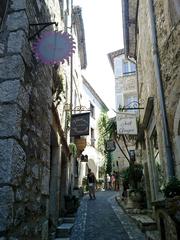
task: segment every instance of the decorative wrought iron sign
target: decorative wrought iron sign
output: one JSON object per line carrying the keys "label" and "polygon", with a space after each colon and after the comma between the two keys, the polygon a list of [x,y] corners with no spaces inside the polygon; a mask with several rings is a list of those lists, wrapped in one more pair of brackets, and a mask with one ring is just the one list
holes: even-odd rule
{"label": "decorative wrought iron sign", "polygon": [[122,107],[121,104],[118,109],[120,111],[135,110],[140,110],[145,108],[141,107],[140,107],[144,101],[142,100],[138,100],[140,101],[133,101],[128,104],[127,105]]}
{"label": "decorative wrought iron sign", "polygon": [[75,43],[72,36],[69,33],[60,31],[48,31],[50,32],[45,32],[41,34],[40,38],[35,42],[33,46],[33,50],[37,59],[39,59],[45,64],[49,64],[64,63],[65,59],[69,64],[69,59],[75,51]]}
{"label": "decorative wrought iron sign", "polygon": [[115,141],[111,139],[112,140],[106,140],[105,143],[105,150],[109,152],[114,151],[115,151],[116,147]]}
{"label": "decorative wrought iron sign", "polygon": [[85,111],[86,112],[90,111],[90,108],[85,107],[87,106],[78,105],[80,106],[75,106],[75,107],[71,109],[70,104],[65,104],[65,111],[75,111],[80,112]]}
{"label": "decorative wrought iron sign", "polygon": [[89,112],[87,113],[77,114],[73,114],[71,118],[71,125],[70,136],[78,136],[89,135],[89,124],[90,118],[90,114]]}

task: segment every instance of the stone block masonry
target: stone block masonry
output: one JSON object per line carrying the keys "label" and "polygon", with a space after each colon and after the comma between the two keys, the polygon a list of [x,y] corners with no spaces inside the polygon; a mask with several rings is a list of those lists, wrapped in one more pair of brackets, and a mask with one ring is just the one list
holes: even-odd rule
{"label": "stone block masonry", "polygon": [[[32,240],[48,240],[48,219],[50,164],[50,134],[51,114],[52,94],[51,90],[52,80],[52,71],[51,67],[43,65],[34,58],[31,49],[32,42],[28,42],[29,32],[29,23],[54,21],[54,18],[61,19],[60,14],[60,8],[54,9],[55,5],[59,4],[58,0],[48,2],[38,5],[36,0],[11,0],[9,3],[5,20],[2,26],[3,30],[0,34],[0,239]],[[52,17],[52,7],[54,12]]]}

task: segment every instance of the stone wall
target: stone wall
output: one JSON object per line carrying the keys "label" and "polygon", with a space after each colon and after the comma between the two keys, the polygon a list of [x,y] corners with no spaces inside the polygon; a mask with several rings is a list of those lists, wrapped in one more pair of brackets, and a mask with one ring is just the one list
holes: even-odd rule
{"label": "stone wall", "polygon": [[[151,32],[149,14],[147,1],[139,1],[138,22],[137,48],[137,60],[138,82],[138,87],[139,99],[142,100],[144,109],[140,110],[140,122],[142,125],[145,114],[147,110],[147,103],[149,97],[153,97],[154,101],[153,107],[153,111],[151,114],[151,120],[149,115],[149,126],[145,126],[145,144],[146,150],[142,154],[142,159],[145,165],[148,166],[148,173],[146,170],[146,188],[150,202],[155,198],[154,192],[156,183],[153,183],[157,180],[152,178],[153,174],[156,170],[151,166],[154,166],[154,160],[152,160],[152,150],[150,144],[150,134],[148,129],[150,128],[150,124],[154,121],[158,135],[158,144],[160,160],[163,172],[165,172],[164,156],[163,137],[161,117],[160,112],[159,99],[159,95],[157,91],[157,85],[155,76],[155,72],[153,60],[152,49]],[[150,206],[150,203],[147,204]]]}
{"label": "stone wall", "polygon": [[60,21],[60,12],[59,1],[49,1],[47,7],[47,1],[25,0],[9,0],[8,12],[3,26],[3,30],[0,34],[0,236],[9,237],[13,237],[24,240],[29,239],[37,240],[42,239],[48,239],[48,230],[49,188],[50,166],[50,135],[51,113],[52,95],[51,91],[52,79],[52,71],[51,67],[45,66],[35,59],[32,53],[31,48],[32,41],[28,41],[29,34],[34,34],[34,29],[29,33],[29,23],[39,22]]}
{"label": "stone wall", "polygon": [[[155,6],[156,22],[158,41],[159,53],[160,57],[161,71],[164,89],[166,102],[167,115],[168,119],[169,129],[173,150],[175,157],[175,168],[179,168],[176,172],[177,176],[180,177],[180,161],[179,157],[176,157],[177,152],[176,149],[176,145],[175,140],[180,134],[178,131],[175,131],[174,119],[177,118],[176,121],[180,121],[179,115],[177,111],[180,98],[180,82],[179,78],[180,74],[180,43],[179,39],[180,35],[180,26],[179,22],[180,18],[180,11],[178,16],[177,11],[173,8],[175,0],[168,4],[169,0],[161,0],[156,2]],[[176,21],[173,20],[174,15]]]}
{"label": "stone wall", "polygon": [[[180,70],[179,63],[179,50],[180,44],[178,40],[179,39],[180,29],[178,21],[172,23],[172,18],[170,18],[170,11],[173,15],[172,9],[168,8],[171,4],[168,5],[168,0],[155,1],[154,6],[158,45],[159,50],[161,73],[165,96],[165,100],[168,120],[170,136],[175,157],[175,168],[179,169],[176,173],[180,177],[180,165],[179,160],[176,156],[177,140],[178,131],[175,132],[174,120],[175,116],[179,116],[177,109],[180,97],[180,87],[179,74]],[[162,122],[159,100],[159,94],[157,90],[157,86],[153,61],[151,35],[149,15],[147,1],[139,1],[138,24],[137,47],[138,84],[139,86],[139,97],[144,100],[144,105],[146,108],[147,97],[154,97],[154,109],[156,125],[158,136],[158,142],[160,158],[163,165],[163,171],[165,175],[167,171],[166,166],[166,158],[165,147],[163,139]],[[145,109],[141,111],[140,118],[141,122],[143,121]]]}

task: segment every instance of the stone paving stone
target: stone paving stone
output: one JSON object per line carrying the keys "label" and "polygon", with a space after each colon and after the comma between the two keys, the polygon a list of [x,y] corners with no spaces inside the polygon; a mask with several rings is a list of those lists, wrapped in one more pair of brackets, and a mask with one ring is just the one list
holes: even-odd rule
{"label": "stone paving stone", "polygon": [[82,200],[76,216],[75,222],[70,240],[115,240],[145,240],[144,234],[140,231],[136,225],[116,202],[115,197],[117,193],[113,191],[107,191],[103,192],[97,192],[96,196],[96,200],[89,200],[87,195]]}

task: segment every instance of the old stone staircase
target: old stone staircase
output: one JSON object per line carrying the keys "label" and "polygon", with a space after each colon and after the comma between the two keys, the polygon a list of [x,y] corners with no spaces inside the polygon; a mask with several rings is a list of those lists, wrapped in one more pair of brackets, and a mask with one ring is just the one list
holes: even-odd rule
{"label": "old stone staircase", "polygon": [[56,232],[52,233],[51,238],[51,240],[69,240],[70,238],[71,232],[74,224],[75,218],[74,216],[69,216],[71,217],[67,217],[59,218],[58,223],[58,225],[56,229]]}
{"label": "old stone staircase", "polygon": [[129,214],[130,217],[135,221],[137,225],[141,230],[141,231],[145,233],[146,239],[147,240],[160,240],[160,234],[158,230],[157,229],[157,225],[154,219],[153,220],[150,216],[143,214]]}
{"label": "old stone staircase", "polygon": [[124,202],[122,202],[120,197],[116,197],[117,202],[118,202],[123,209],[128,215],[136,224],[141,230],[143,232],[144,232],[146,240],[161,240],[160,233],[157,228],[157,224],[155,220],[153,219],[152,215],[152,211],[151,211],[144,209],[130,209],[125,207]]}

